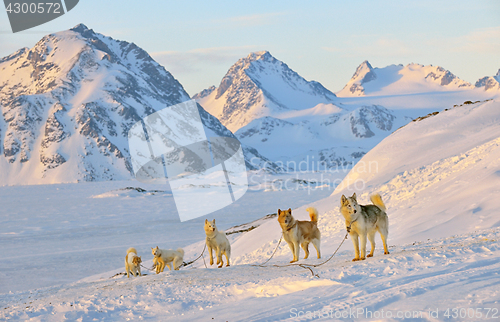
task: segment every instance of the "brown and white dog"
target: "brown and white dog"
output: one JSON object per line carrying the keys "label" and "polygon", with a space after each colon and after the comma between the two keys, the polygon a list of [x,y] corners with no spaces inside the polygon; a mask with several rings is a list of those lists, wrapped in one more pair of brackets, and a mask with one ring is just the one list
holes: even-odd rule
{"label": "brown and white dog", "polygon": [[138,276],[136,275],[142,276],[140,268],[141,261],[142,263],[141,257],[137,256],[137,252],[135,248],[131,247],[127,250],[127,253],[125,259],[125,267],[128,279],[130,276],[130,272],[134,276]]}
{"label": "brown and white dog", "polygon": [[291,208],[283,211],[278,208],[278,220],[283,232],[283,237],[288,244],[293,254],[293,259],[290,263],[298,261],[300,249],[299,245],[304,249],[305,253],[304,259],[307,259],[309,255],[308,245],[312,242],[317,252],[317,257],[321,259],[320,248],[320,243],[321,235],[317,226],[318,216],[316,208],[311,207],[306,209],[309,213],[311,221],[296,221],[292,215]]}
{"label": "brown and white dog", "polygon": [[154,257],[153,261],[156,267],[156,273],[158,274],[164,271],[164,267],[167,266],[171,272],[172,269],[172,262],[174,270],[179,270],[180,266],[183,262],[184,251],[181,247],[176,250],[168,250],[160,249],[157,245],[155,248],[151,248],[153,253]]}

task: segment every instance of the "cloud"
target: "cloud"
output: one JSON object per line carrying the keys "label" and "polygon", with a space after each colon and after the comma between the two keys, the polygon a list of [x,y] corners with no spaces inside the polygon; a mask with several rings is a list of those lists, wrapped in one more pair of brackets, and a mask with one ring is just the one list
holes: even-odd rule
{"label": "cloud", "polygon": [[463,52],[481,55],[488,54],[498,54],[500,51],[500,27],[493,27],[489,28],[482,28],[474,30],[464,35],[443,39],[436,39],[428,43],[432,46],[434,46],[451,53]]}
{"label": "cloud", "polygon": [[341,55],[341,57],[389,57],[398,57],[410,55],[417,51],[411,43],[389,36],[359,35],[354,35],[349,37],[349,39],[345,40],[341,46],[322,47],[322,50],[333,53],[337,53]]}
{"label": "cloud", "polygon": [[233,27],[248,27],[266,25],[272,24],[277,22],[279,18],[280,18],[288,14],[285,12],[277,12],[273,13],[267,13],[250,15],[231,17],[223,19],[215,20],[212,22],[223,24],[229,24]]}
{"label": "cloud", "polygon": [[182,52],[180,51],[169,51],[155,52],[150,55],[161,64],[165,66],[168,70],[175,74],[180,73],[194,73],[206,70],[209,66],[218,65],[223,65],[226,69],[233,64],[240,58],[247,56],[249,52],[263,49],[255,46],[238,46],[234,47],[223,47],[201,48],[191,50]]}

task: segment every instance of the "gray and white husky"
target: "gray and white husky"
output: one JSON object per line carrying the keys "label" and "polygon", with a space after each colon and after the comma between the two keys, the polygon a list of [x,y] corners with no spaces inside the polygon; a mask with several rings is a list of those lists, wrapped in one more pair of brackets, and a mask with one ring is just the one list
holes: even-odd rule
{"label": "gray and white husky", "polygon": [[[358,204],[355,193],[350,197],[341,196],[341,205],[340,210],[345,219],[346,228],[350,235],[354,245],[355,251],[355,257],[353,261],[363,260],[367,257],[372,257],[375,249],[375,235],[377,231],[380,233],[384,248],[384,254],[389,254],[387,243],[388,229],[389,223],[385,205],[382,200],[380,194],[375,194],[370,197],[373,205],[362,205]],[[366,256],[366,247],[367,237],[371,244],[371,252]],[[358,236],[361,244],[361,253],[360,246],[358,240]]]}

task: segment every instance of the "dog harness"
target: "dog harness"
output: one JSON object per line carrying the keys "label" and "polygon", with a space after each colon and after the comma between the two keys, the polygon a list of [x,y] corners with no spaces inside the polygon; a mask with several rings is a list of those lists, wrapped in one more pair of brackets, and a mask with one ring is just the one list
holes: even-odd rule
{"label": "dog harness", "polygon": [[359,217],[355,219],[356,220],[351,221],[349,225],[346,229],[349,234],[351,229],[352,223],[353,223],[357,221]]}
{"label": "dog harness", "polygon": [[295,221],[295,222],[291,227],[286,230],[287,232],[291,230],[295,225],[296,227],[297,221]]}

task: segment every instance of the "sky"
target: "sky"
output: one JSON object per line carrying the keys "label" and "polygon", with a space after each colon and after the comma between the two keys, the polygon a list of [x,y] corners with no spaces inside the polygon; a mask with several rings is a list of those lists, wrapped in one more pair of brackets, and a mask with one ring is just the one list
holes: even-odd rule
{"label": "sky", "polygon": [[333,92],[341,90],[351,77],[359,64],[368,59],[373,67],[384,67],[388,65],[416,63],[437,65],[449,70],[460,78],[473,84],[481,77],[495,75],[500,68],[500,0],[389,1],[331,1],[281,1],[179,1],[81,0],[73,10],[54,20],[29,30],[13,34],[5,10],[0,8],[0,58],[8,55],[23,47],[31,47],[46,34],[69,29],[80,23],[104,35],[134,43],[144,49],[178,79],[191,96],[212,85],[218,86],[220,81],[232,64],[254,51],[269,50],[273,56],[282,61],[306,79],[318,81]]}

